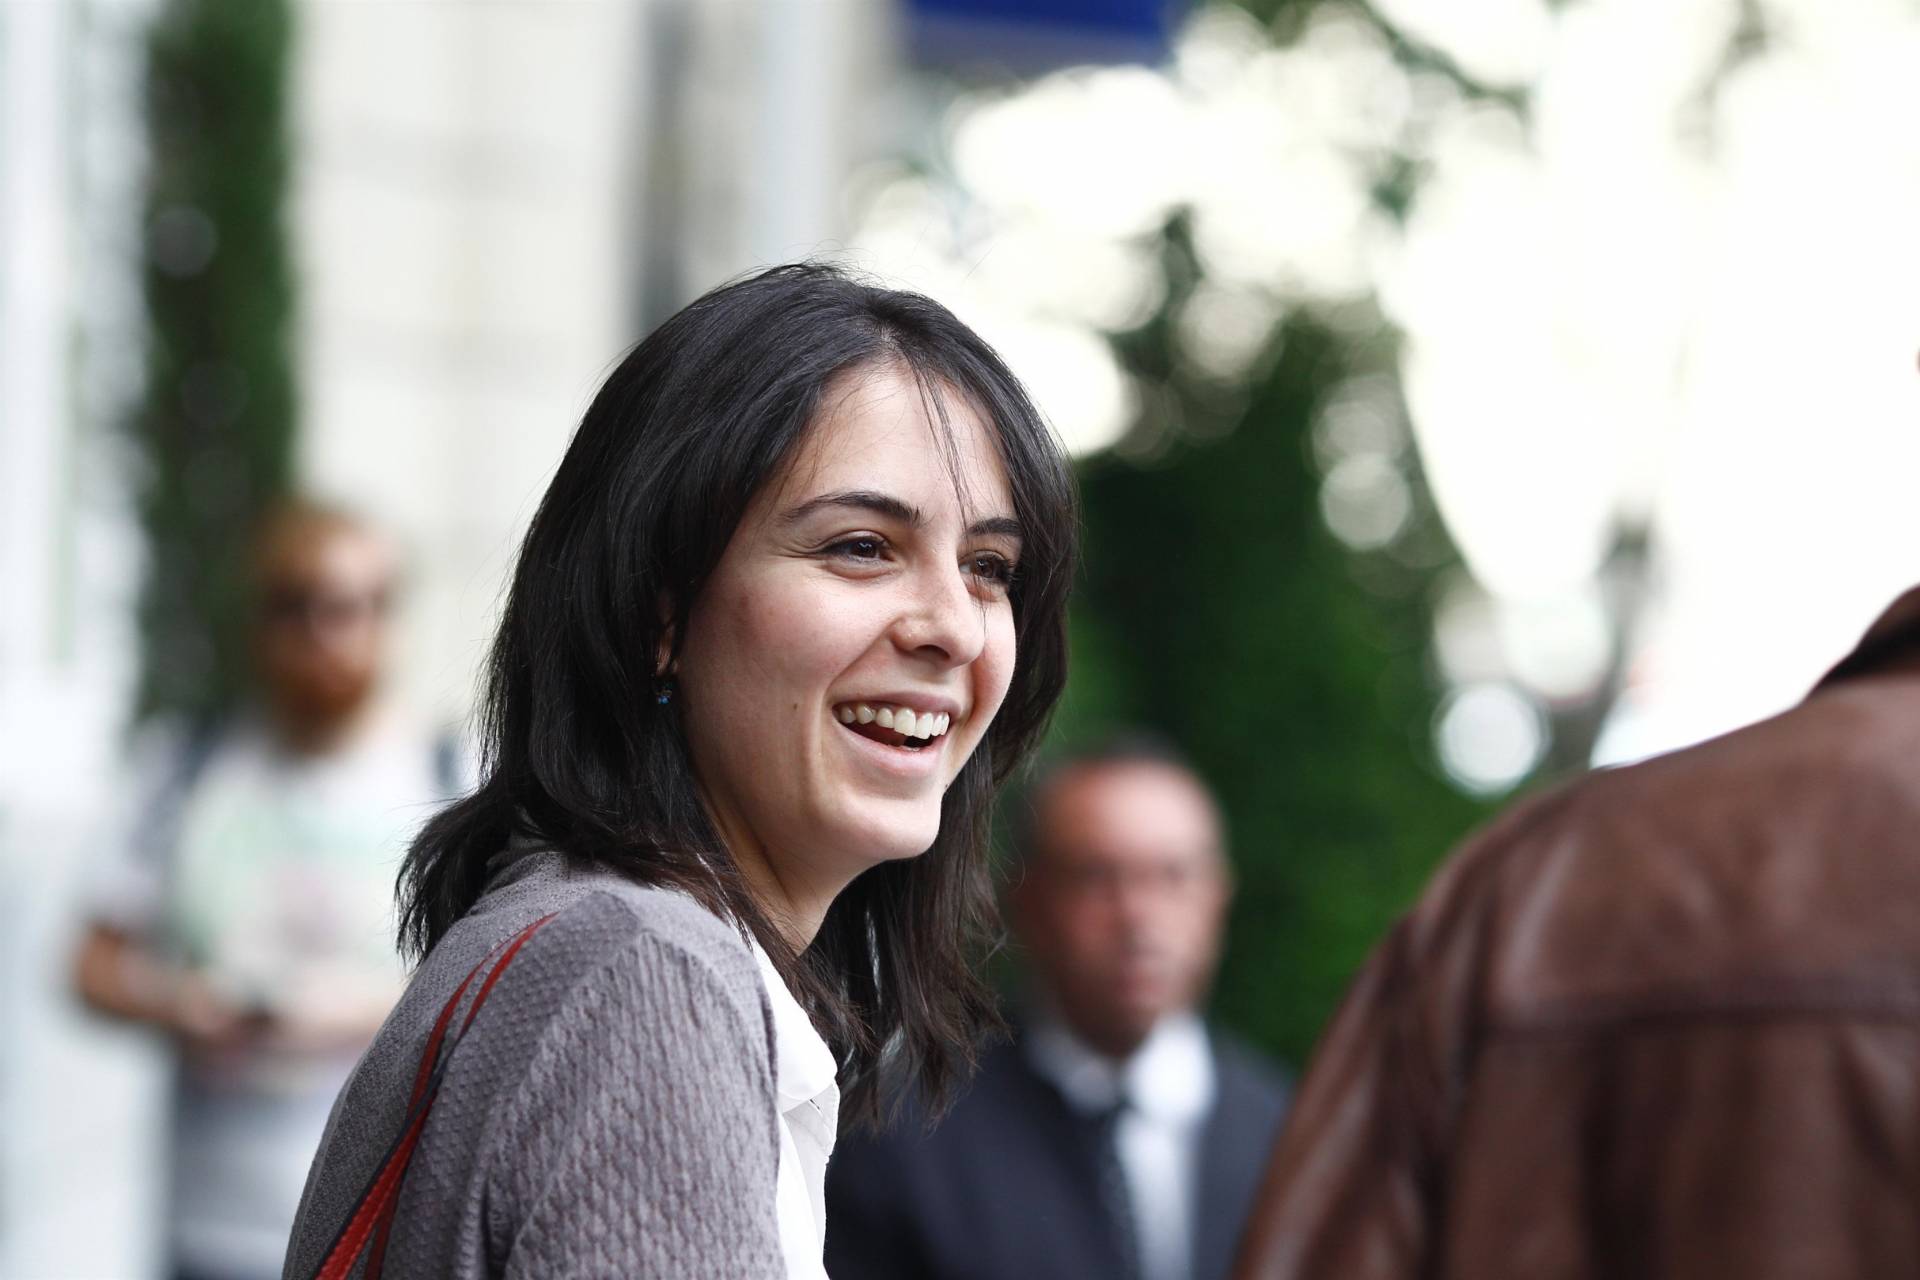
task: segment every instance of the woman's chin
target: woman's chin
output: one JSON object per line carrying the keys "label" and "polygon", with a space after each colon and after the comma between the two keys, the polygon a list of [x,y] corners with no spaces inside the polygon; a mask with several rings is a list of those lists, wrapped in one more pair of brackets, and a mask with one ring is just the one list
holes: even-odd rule
{"label": "woman's chin", "polygon": [[939,836],[939,818],[937,811],[929,819],[915,820],[918,815],[878,815],[864,821],[852,821],[845,824],[841,839],[836,842],[841,850],[851,852],[863,867],[913,859],[925,853]]}

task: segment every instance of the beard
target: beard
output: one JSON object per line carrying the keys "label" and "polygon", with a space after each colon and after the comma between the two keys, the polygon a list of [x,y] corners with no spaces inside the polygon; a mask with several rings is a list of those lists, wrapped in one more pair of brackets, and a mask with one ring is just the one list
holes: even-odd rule
{"label": "beard", "polygon": [[318,729],[335,725],[351,717],[365,707],[372,698],[377,681],[373,669],[349,670],[334,668],[324,670],[308,669],[277,672],[269,681],[270,698],[286,719],[301,727]]}

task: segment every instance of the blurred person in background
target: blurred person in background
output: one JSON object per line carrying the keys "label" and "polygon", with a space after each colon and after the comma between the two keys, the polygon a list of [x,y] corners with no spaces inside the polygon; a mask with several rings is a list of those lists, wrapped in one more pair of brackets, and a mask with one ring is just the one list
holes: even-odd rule
{"label": "blurred person in background", "polygon": [[1218,959],[1231,886],[1218,805],[1201,780],[1171,753],[1146,739],[1117,739],[1101,749],[1059,760],[1035,783],[1018,841],[1019,874],[1009,893],[1010,921],[1031,965],[1031,997],[1015,1039],[988,1054],[973,1089],[929,1132],[926,1113],[910,1107],[883,1137],[846,1139],[829,1172],[829,1271],[838,1280],[912,1276],[954,1280],[1041,1276],[1062,1280],[1215,1280],[1226,1273],[1284,1106],[1284,1087],[1274,1070],[1202,1021],[1199,1013]]}
{"label": "blurred person in background", "polygon": [[1237,1274],[1244,1280],[1410,1280],[1414,1277],[1660,1277],[1672,1280],[1852,1280],[1920,1274],[1920,793],[1920,587],[1901,597],[1801,705],[1771,719],[1665,757],[1598,773],[1524,801],[1456,852],[1367,964],[1318,1050],[1264,1186]]}
{"label": "blurred person in background", "polygon": [[407,836],[456,785],[452,743],[413,727],[380,699],[397,565],[394,549],[382,534],[343,511],[308,501],[289,501],[267,516],[251,556],[257,696],[250,706],[225,720],[171,736],[128,845],[99,879],[76,960],[77,990],[92,1009],[165,1031],[176,1055],[168,1165],[168,1243],[172,1275],[216,1280],[277,1276],[306,1171],[338,1087],[397,996],[403,975],[393,940],[393,885]]}

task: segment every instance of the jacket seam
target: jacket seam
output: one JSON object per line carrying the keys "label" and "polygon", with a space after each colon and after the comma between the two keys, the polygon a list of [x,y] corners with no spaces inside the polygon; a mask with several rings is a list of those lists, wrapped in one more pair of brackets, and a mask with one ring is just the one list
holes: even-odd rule
{"label": "jacket seam", "polygon": [[1612,999],[1588,1000],[1557,1007],[1546,1006],[1486,1020],[1481,1033],[1486,1040],[1560,1037],[1614,1030],[1652,1029],[1678,1024],[1705,1021],[1748,1022],[1807,1020],[1825,1017],[1886,1022],[1920,1021],[1920,987],[1904,990],[1870,990],[1844,979],[1813,979],[1755,980],[1733,986],[1719,985],[1711,991],[1667,990],[1636,993]]}

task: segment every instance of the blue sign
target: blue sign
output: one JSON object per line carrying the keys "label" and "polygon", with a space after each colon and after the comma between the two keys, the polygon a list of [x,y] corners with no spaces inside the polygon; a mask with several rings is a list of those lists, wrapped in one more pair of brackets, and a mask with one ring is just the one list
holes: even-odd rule
{"label": "blue sign", "polygon": [[923,64],[962,70],[987,66],[1028,73],[1084,63],[1158,63],[1167,56],[1177,16],[1185,6],[1180,0],[905,0],[914,57]]}

